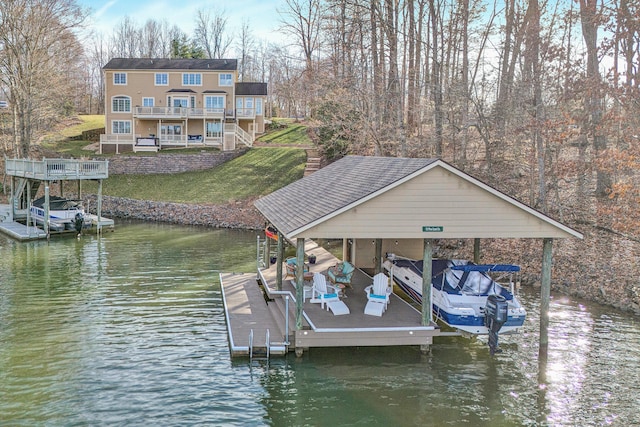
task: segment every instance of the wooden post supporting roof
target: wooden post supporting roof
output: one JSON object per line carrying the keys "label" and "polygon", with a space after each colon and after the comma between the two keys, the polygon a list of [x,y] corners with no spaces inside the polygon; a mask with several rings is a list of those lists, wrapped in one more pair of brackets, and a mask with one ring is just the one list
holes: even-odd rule
{"label": "wooden post supporting roof", "polygon": [[382,270],[382,239],[375,239],[375,256],[374,261],[375,265],[374,270],[374,274],[379,274]]}
{"label": "wooden post supporting roof", "polygon": [[276,263],[277,261],[276,272],[276,288],[278,291],[282,291],[282,281],[283,277],[282,274],[282,266],[284,259],[284,244],[283,242],[284,238],[282,234],[277,230],[277,258]]}
{"label": "wooden post supporting roof", "polygon": [[422,292],[422,325],[427,326],[431,324],[432,320],[431,284],[432,270],[432,239],[424,239],[423,260]]}
{"label": "wooden post supporting roof", "polygon": [[302,330],[303,313],[304,293],[303,287],[304,285],[303,277],[304,273],[304,238],[296,238],[296,267],[295,271],[296,291],[296,330]]}
{"label": "wooden post supporting roof", "polygon": [[552,245],[553,239],[549,238],[545,238],[543,241],[543,253],[541,279],[541,295],[540,320],[539,359],[546,359],[548,352],[548,342],[549,315],[550,297],[551,279],[552,257]]}

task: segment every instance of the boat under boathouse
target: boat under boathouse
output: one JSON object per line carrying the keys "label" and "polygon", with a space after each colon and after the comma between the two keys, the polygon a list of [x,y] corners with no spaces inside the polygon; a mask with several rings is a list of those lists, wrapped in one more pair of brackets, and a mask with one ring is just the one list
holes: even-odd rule
{"label": "boat under boathouse", "polygon": [[[446,335],[433,320],[430,297],[431,263],[435,241],[442,239],[474,239],[474,257],[479,257],[480,240],[484,238],[540,238],[543,251],[541,270],[542,286],[541,291],[542,309],[540,338],[541,350],[547,346],[548,310],[551,275],[552,239],[583,238],[580,233],[486,184],[439,159],[347,156],[310,175],[257,200],[255,205],[269,223],[272,237],[259,244],[265,255],[258,264],[258,284],[255,275],[222,274],[221,279],[232,355],[244,355],[260,349],[269,353],[295,351],[298,356],[311,347],[417,345],[427,350],[436,337]],[[372,284],[374,274],[381,272],[384,253],[398,253],[424,262],[422,307],[417,309],[392,292],[382,315],[367,313],[366,287]],[[328,309],[310,293],[313,272],[328,276],[328,269],[340,261],[347,261],[357,268],[336,310]],[[319,239],[335,239],[343,241],[340,260],[316,243]],[[296,247],[294,260],[285,260],[285,244]],[[289,262],[304,267],[288,271]]]}
{"label": "boat under boathouse", "polygon": [[[45,159],[41,160],[21,159],[5,159],[5,173],[10,179],[10,190],[9,205],[0,205],[0,230],[19,240],[29,240],[47,238],[55,228],[59,228],[60,224],[56,224],[56,219],[50,216],[52,201],[50,194],[52,184],[59,183],[61,197],[63,193],[63,182],[68,181],[77,181],[77,197],[81,199],[82,181],[89,180],[98,181],[98,190],[96,211],[97,215],[85,214],[85,218],[98,233],[105,229],[113,229],[114,223],[112,219],[101,217],[102,203],[102,181],[108,178],[108,160]],[[41,228],[32,225],[33,221],[31,209],[35,198],[44,183],[44,192],[42,207],[44,213],[43,217],[50,220],[42,221]]]}

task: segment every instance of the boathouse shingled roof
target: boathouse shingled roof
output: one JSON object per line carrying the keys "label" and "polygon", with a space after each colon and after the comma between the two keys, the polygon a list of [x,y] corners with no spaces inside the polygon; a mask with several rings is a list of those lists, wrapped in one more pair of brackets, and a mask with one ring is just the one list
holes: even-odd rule
{"label": "boathouse shingled roof", "polygon": [[232,71],[237,70],[237,59],[181,59],[153,58],[113,58],[102,68],[105,70],[209,70]]}
{"label": "boathouse shingled roof", "polygon": [[289,241],[298,238],[392,238],[398,239],[433,238],[552,238],[583,237],[580,233],[484,183],[439,159],[355,156],[347,156],[256,201],[255,206]]}
{"label": "boathouse shingled roof", "polygon": [[436,161],[436,159],[347,156],[315,172],[256,201],[255,205],[282,233],[287,234],[310,223],[314,222],[394,183]]}

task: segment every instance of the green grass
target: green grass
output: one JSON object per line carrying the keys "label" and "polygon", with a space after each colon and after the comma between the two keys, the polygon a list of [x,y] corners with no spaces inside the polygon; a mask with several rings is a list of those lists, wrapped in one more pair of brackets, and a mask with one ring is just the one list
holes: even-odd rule
{"label": "green grass", "polygon": [[312,143],[307,133],[307,127],[299,123],[293,123],[286,121],[276,121],[281,124],[287,127],[273,131],[272,131],[258,138],[258,142],[267,143],[271,145],[286,146],[311,146]]}
{"label": "green grass", "polygon": [[104,127],[104,115],[79,115],[80,123],[65,127],[57,131],[52,132],[49,134],[45,135],[41,143],[43,147],[71,157],[77,158],[95,156],[95,152],[91,150],[85,150],[85,147],[91,143],[88,141],[71,139],[81,136],[84,131],[98,129]]}
{"label": "green grass", "polygon": [[[103,195],[155,201],[201,204],[218,204],[236,200],[241,200],[268,194],[302,177],[304,172],[306,154],[304,150],[293,148],[253,148],[243,155],[211,170],[176,174],[144,175],[113,175],[103,182]],[[83,191],[96,193],[97,189],[96,183],[85,183]]]}

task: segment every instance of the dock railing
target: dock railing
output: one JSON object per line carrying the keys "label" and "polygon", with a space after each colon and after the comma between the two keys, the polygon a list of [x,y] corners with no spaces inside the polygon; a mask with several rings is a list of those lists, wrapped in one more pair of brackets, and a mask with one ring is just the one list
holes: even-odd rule
{"label": "dock railing", "polygon": [[87,160],[65,159],[44,159],[40,161],[27,159],[5,159],[5,170],[7,175],[15,176],[25,178],[30,178],[48,181],[64,179],[104,179],[108,178],[108,160]]}

